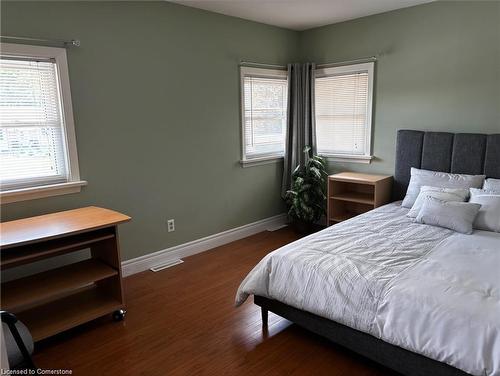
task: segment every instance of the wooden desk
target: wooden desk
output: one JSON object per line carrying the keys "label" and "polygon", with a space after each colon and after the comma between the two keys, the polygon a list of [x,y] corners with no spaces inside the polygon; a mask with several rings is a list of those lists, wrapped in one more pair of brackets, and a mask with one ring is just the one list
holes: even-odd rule
{"label": "wooden desk", "polygon": [[130,217],[114,211],[97,207],[86,207],[79,209],[71,210],[7,222],[0,223],[0,266],[2,270],[31,263],[40,260],[89,248],[91,252],[91,258],[86,260],[1,284],[1,309],[13,312],[30,330],[35,342],[112,312],[115,319],[123,319],[125,305],[122,281],[121,262],[117,229],[118,224],[130,221]]}

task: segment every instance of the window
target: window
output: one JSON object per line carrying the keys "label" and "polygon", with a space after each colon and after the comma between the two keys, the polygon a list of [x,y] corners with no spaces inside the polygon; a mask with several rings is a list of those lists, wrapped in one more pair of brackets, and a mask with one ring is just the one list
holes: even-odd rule
{"label": "window", "polygon": [[372,158],[371,153],[371,121],[373,78],[373,62],[321,69],[316,71],[315,88],[315,112],[317,148],[319,154],[345,161],[355,161],[369,163]]}
{"label": "window", "polygon": [[8,44],[2,44],[0,59],[0,179],[2,203],[78,191],[85,182],[81,182],[79,177],[66,55],[65,49],[49,47]]}
{"label": "window", "polygon": [[241,67],[241,76],[242,126],[242,142],[243,146],[242,157],[242,164],[257,163],[283,157],[285,149],[285,142],[287,123],[287,72],[283,70],[273,70],[257,68]]}

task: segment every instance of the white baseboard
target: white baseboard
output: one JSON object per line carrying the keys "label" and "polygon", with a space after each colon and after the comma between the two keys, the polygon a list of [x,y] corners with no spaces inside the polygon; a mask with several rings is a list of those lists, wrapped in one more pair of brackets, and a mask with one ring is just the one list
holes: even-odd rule
{"label": "white baseboard", "polygon": [[288,219],[285,213],[274,216],[232,229],[215,234],[199,239],[142,256],[122,262],[122,272],[124,277],[147,270],[155,265],[189,256],[206,251],[211,249],[269,229],[277,228],[284,225]]}

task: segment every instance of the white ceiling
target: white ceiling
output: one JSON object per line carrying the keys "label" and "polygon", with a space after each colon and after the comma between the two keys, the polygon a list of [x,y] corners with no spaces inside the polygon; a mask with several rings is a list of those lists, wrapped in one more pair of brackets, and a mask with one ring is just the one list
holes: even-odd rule
{"label": "white ceiling", "polygon": [[295,30],[303,30],[366,16],[430,2],[435,0],[169,0],[169,1],[187,6],[198,8],[222,14]]}

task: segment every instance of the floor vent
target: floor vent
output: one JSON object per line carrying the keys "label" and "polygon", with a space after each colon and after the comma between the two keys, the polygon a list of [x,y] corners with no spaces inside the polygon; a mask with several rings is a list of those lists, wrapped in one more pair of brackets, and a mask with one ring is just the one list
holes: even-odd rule
{"label": "floor vent", "polygon": [[184,261],[180,259],[175,259],[177,260],[171,260],[167,262],[157,265],[154,266],[150,268],[151,271],[156,272],[160,271],[173,266],[183,263]]}

